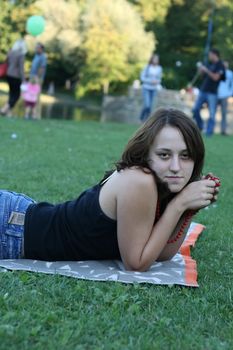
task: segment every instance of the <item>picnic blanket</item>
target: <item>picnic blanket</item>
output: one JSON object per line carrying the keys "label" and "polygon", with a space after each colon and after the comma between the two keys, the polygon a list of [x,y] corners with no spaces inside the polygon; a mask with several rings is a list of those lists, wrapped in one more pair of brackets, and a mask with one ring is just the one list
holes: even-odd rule
{"label": "picnic blanket", "polygon": [[115,260],[91,261],[64,261],[50,262],[35,260],[24,259],[14,260],[0,260],[0,265],[1,271],[14,270],[23,270],[33,272],[37,272],[49,274],[57,274],[81,279],[97,281],[115,281],[125,283],[148,283],[162,285],[174,285],[174,284],[187,286],[198,287],[196,261],[190,257],[190,247],[195,245],[197,239],[205,227],[203,225],[196,223],[191,223],[185,240],[180,248],[180,252],[175,255],[171,261],[155,262],[147,272],[142,272],[126,271],[121,261]]}

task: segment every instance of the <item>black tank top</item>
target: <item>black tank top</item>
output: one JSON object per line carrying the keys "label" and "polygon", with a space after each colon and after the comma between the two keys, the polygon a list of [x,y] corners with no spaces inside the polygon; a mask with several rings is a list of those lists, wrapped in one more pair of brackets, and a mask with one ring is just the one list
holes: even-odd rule
{"label": "black tank top", "polygon": [[62,204],[54,205],[47,203],[31,204],[26,212],[25,221],[24,244],[25,254],[25,258],[49,261],[62,260],[90,260],[113,259],[119,259],[120,255],[117,238],[117,221],[110,218],[102,211],[99,202],[99,195],[102,184],[98,184],[82,193],[76,200],[66,202]]}

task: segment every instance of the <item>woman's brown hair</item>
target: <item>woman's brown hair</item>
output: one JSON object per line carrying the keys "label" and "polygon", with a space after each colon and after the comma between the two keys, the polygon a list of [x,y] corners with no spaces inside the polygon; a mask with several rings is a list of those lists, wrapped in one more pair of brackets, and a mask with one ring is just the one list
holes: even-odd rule
{"label": "woman's brown hair", "polygon": [[[135,134],[129,141],[125,148],[120,160],[116,164],[117,171],[136,166],[144,170],[154,174],[156,181],[158,180],[155,172],[150,167],[148,160],[149,150],[157,135],[161,129],[168,125],[175,128],[179,129],[184,138],[190,158],[194,161],[194,169],[189,182],[192,182],[199,179],[201,175],[204,161],[205,151],[204,144],[199,130],[194,122],[184,113],[178,109],[168,108],[160,108],[139,128]],[[109,171],[106,175],[110,175]]]}
{"label": "woman's brown hair", "polygon": [[149,65],[153,64],[154,60],[155,58],[157,62],[158,65],[159,63],[159,56],[156,54],[152,54],[152,55],[149,60],[148,65]]}

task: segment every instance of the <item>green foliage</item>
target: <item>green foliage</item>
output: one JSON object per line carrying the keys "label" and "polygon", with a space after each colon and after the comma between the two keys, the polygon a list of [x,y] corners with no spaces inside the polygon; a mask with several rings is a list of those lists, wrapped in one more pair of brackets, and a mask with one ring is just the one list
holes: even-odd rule
{"label": "green foliage", "polygon": [[9,1],[1,1],[0,22],[0,61],[4,60],[8,51],[11,47],[15,40],[20,39],[18,38],[25,34],[25,30],[26,22],[27,18],[32,15],[36,8],[34,4],[36,0],[24,0],[22,1],[16,1],[13,3]]}
{"label": "green foliage", "polygon": [[[207,151],[205,172],[211,171],[220,176],[222,184],[217,206],[200,212],[195,220],[206,225],[206,229],[198,241],[192,254],[197,261],[200,288],[194,288],[157,286],[145,284],[128,285],[114,282],[100,282],[84,281],[66,277],[25,272],[14,272],[0,273],[0,350],[50,349],[75,350],[91,349],[116,350],[122,349],[133,350],[167,349],[208,350],[229,350],[233,348],[232,280],[233,276],[232,261],[233,244],[232,213],[233,202],[232,137],[223,137],[216,135],[205,140]],[[21,191],[40,201],[60,202],[76,197],[83,189],[96,183],[119,156],[127,140],[137,127],[123,124],[88,122],[72,122],[43,120],[35,122],[0,118],[1,137],[0,142],[1,155],[0,160],[1,169],[0,176],[1,187],[16,191]],[[19,136],[15,140],[10,137],[13,132]]]}
{"label": "green foliage", "polygon": [[[46,21],[46,29],[43,34],[38,37],[45,45],[49,63],[49,68],[47,76],[47,80],[51,80],[55,81],[57,85],[63,85],[66,79],[76,75],[82,62],[81,59],[82,57],[80,48],[81,38],[79,30],[80,16],[80,8],[75,0],[65,1],[67,0],[58,0],[55,2],[44,0],[37,0],[36,4],[39,10],[43,15]],[[27,41],[32,52],[34,49],[35,41],[33,37],[28,37]]]}
{"label": "green foliage", "polygon": [[[7,52],[13,43],[24,31],[27,18],[31,15],[35,14],[44,16],[46,20],[46,31],[36,39],[45,43],[49,64],[46,79],[55,81],[56,85],[64,85],[65,80],[70,79],[79,84],[78,94],[81,95],[88,91],[98,92],[112,90],[121,90],[122,86],[126,86],[139,76],[140,69],[147,62],[150,55],[155,48],[159,54],[161,63],[164,69],[163,83],[165,87],[177,89],[186,86],[196,72],[196,62],[203,59],[207,36],[209,18],[213,11],[213,29],[212,44],[221,51],[223,57],[232,62],[233,42],[232,32],[233,22],[233,0],[116,0],[59,0],[55,1],[39,0],[1,1],[0,24],[0,61],[4,60]],[[29,62],[34,51],[35,39],[27,35],[26,39],[31,53],[28,57]],[[177,61],[183,62],[180,67],[175,66]]]}
{"label": "green foliage", "polygon": [[0,20],[0,62],[4,61],[6,57],[6,53],[8,52],[10,45],[11,41],[12,41],[10,33],[11,32],[10,19],[10,6],[8,2],[3,2],[1,3]]}
{"label": "green foliage", "polygon": [[[153,16],[144,16],[147,25],[147,29],[155,32],[158,40],[157,50],[161,58],[161,63],[164,68],[164,85],[169,88],[180,88],[186,86],[196,72],[196,62],[204,59],[204,51],[206,43],[208,27],[208,21],[214,8],[212,45],[216,45],[225,57],[226,55],[229,60],[232,58],[232,24],[233,8],[231,0],[222,0],[218,1],[208,0],[183,0],[163,1],[153,0],[154,4],[161,4],[161,7],[164,11],[164,16],[159,14],[159,9],[150,12]],[[148,9],[147,1],[140,0],[136,2],[142,4]],[[176,61],[182,61],[182,67],[176,67]],[[146,10],[142,7],[142,14]],[[149,5],[152,6],[152,1]]]}
{"label": "green foliage", "polygon": [[163,23],[169,9],[172,3],[172,0],[149,0],[151,1],[145,0],[131,0],[133,1],[129,1],[133,3],[137,6],[139,12],[142,16],[145,22],[148,23],[156,21],[158,23]]}
{"label": "green foliage", "polygon": [[[163,34],[168,39],[160,41],[161,45],[161,58],[165,66],[170,66],[174,73],[175,78],[171,81],[166,81],[169,87],[173,84],[173,88],[178,88],[185,85],[186,81],[191,79],[196,69],[196,62],[203,59],[203,55],[206,37],[206,30],[208,17],[204,16],[203,19],[203,13],[205,13],[205,3],[201,0],[194,1],[190,0],[187,0],[173,5],[170,9],[166,18],[165,31]],[[176,61],[180,61],[183,65],[180,67],[176,67]],[[172,47],[172,51],[168,49]],[[182,79],[183,77],[187,79]]]}
{"label": "green foliage", "polygon": [[123,82],[132,80],[138,72],[140,67],[145,63],[155,46],[155,42],[151,33],[145,33],[141,19],[132,6],[124,0],[118,0],[117,2],[113,0],[89,0],[86,4],[82,18],[83,28],[83,48],[86,53],[86,60],[81,73],[81,85],[86,85],[87,89],[96,90],[102,87],[107,94],[110,82]]}
{"label": "green foliage", "polygon": [[26,23],[27,19],[38,9],[35,6],[35,1],[37,0],[24,0],[22,1],[16,1],[12,7],[11,10],[11,18],[12,28],[15,33],[20,33],[21,35],[25,35],[26,31]]}
{"label": "green foliage", "polygon": [[[112,0],[90,1],[60,0],[56,1],[56,11],[54,11],[54,2],[48,2],[45,0],[38,0],[35,5],[39,8],[46,20],[46,31],[40,36],[40,40],[45,43],[49,61],[48,80],[53,80],[57,83],[64,84],[65,79],[70,78],[79,82],[79,87],[78,92],[79,96],[88,91],[102,90],[107,91],[110,82],[115,83],[128,82],[135,78],[138,74],[140,69],[148,58],[155,46],[155,41],[153,35],[144,31],[144,25],[139,15],[135,10],[132,5],[128,4],[126,0],[120,0],[116,2]],[[33,38],[27,37],[28,46],[33,50],[34,44]]]}
{"label": "green foliage", "polygon": [[215,17],[214,28],[214,37],[213,44],[220,49],[223,58],[229,60],[232,69],[233,49],[233,39],[232,35],[233,23],[233,2],[231,1],[225,1],[227,0],[223,1],[223,4],[220,8],[220,6],[216,9],[214,19]]}

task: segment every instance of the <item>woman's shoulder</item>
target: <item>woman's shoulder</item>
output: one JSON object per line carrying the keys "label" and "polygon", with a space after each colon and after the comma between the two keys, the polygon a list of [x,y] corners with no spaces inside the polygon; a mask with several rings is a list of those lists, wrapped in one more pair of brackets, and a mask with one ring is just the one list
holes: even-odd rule
{"label": "woman's shoulder", "polygon": [[131,187],[142,188],[155,188],[155,180],[154,176],[150,170],[146,168],[141,168],[134,166],[136,167],[132,167],[121,170],[118,174],[119,183],[124,187],[128,187],[127,188]]}
{"label": "woman's shoulder", "polygon": [[115,188],[115,197],[117,202],[121,203],[122,207],[126,207],[130,205],[134,207],[140,207],[155,206],[157,200],[158,192],[156,184],[154,177],[152,173],[146,172],[139,168],[134,167],[134,168],[131,167],[120,171],[116,177]]}
{"label": "woman's shoulder", "polygon": [[162,72],[163,68],[162,70],[162,66],[158,65],[157,66],[156,64],[155,69],[157,72]]}

